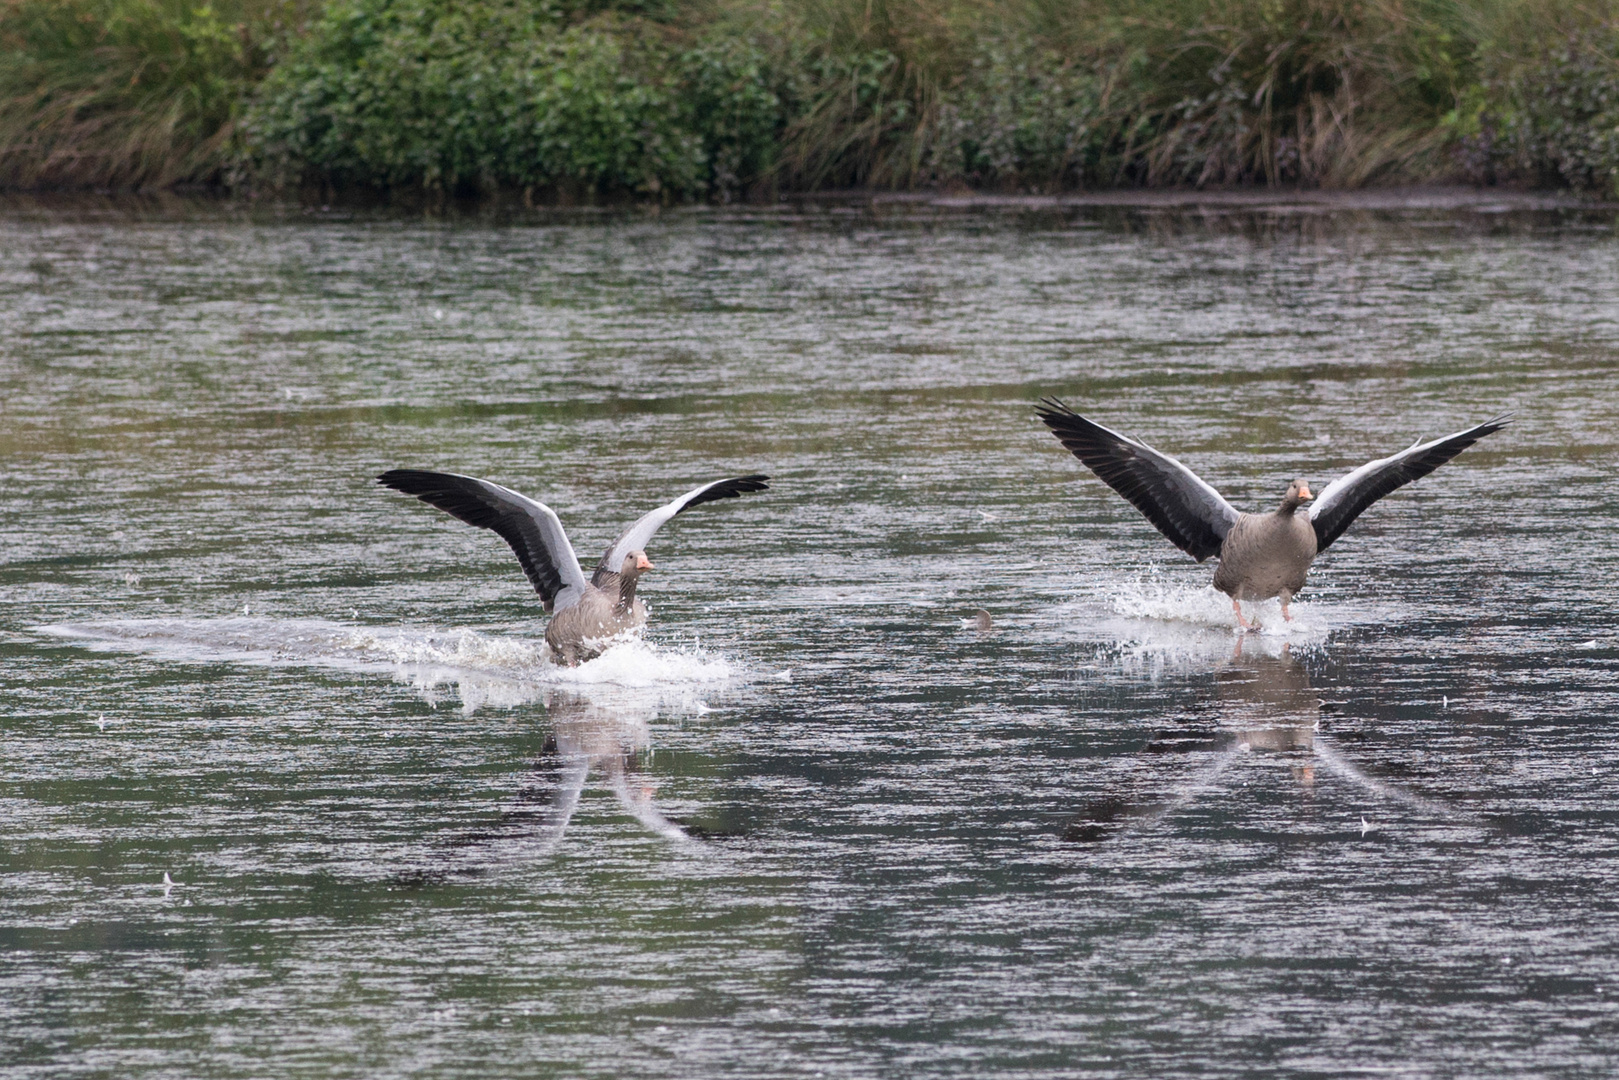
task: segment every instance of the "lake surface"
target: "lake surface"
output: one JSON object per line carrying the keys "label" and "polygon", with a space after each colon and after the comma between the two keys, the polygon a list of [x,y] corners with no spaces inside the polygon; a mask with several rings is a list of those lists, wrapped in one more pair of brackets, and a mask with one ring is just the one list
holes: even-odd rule
{"label": "lake surface", "polygon": [[[1602,1076],[1619,1066],[1619,246],[1612,214],[1567,210],[838,206],[433,219],[198,206],[9,203],[0,208],[0,750],[0,1076],[533,1076]],[[1031,412],[1047,393],[1181,457],[1243,509],[1270,509],[1296,474],[1319,486],[1362,462],[1512,410],[1513,425],[1372,508],[1316,564],[1292,625],[1259,604],[1264,630],[1241,637],[1210,577],[1062,450]],[[647,633],[572,671],[548,663],[538,602],[500,539],[371,482],[401,465],[487,476],[554,506],[587,562],[639,513],[707,479],[768,472],[771,491],[692,509],[652,542]]]}

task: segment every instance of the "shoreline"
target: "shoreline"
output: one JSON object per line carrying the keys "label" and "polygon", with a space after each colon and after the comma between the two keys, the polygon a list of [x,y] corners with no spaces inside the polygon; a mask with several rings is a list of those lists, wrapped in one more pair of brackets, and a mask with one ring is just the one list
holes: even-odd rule
{"label": "shoreline", "polygon": [[872,205],[921,205],[948,209],[1003,208],[1056,209],[1079,207],[1146,209],[1230,209],[1399,211],[1408,210],[1503,212],[1581,210],[1619,210],[1619,201],[1587,198],[1567,190],[1530,191],[1450,185],[1404,185],[1398,187],[1342,189],[1256,188],[1202,189],[1111,189],[1043,195],[998,194],[986,192],[871,192],[858,189],[783,195],[780,202],[866,202]]}
{"label": "shoreline", "polygon": [[739,214],[937,211],[963,213],[1006,211],[1040,213],[1092,210],[1218,214],[1325,215],[1339,213],[1438,213],[1503,214],[1584,212],[1609,215],[1619,210],[1619,200],[1590,198],[1565,189],[1532,191],[1450,185],[1408,185],[1395,187],[1348,189],[1249,188],[1210,189],[1113,189],[1040,195],[963,191],[896,191],[848,189],[784,193],[769,201],[693,202],[666,205],[632,200],[528,205],[509,198],[496,197],[438,202],[353,192],[321,205],[292,197],[245,196],[205,190],[132,192],[82,191],[0,191],[0,217],[16,219],[40,215],[131,217],[231,216],[338,220],[358,217],[455,219],[638,216],[644,217]]}

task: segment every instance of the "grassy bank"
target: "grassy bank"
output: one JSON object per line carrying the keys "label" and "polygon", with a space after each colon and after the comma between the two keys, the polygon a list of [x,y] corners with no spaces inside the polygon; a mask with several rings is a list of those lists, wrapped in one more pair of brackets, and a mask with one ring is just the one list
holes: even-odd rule
{"label": "grassy bank", "polygon": [[259,189],[307,187],[466,194],[511,190],[542,197],[728,198],[766,192],[850,186],[962,186],[1045,191],[1086,187],[1300,183],[1319,187],[1444,180],[1567,185],[1615,193],[1619,184],[1619,0],[1360,0],[393,0],[217,0],[0,0],[0,186],[160,186],[190,181]]}

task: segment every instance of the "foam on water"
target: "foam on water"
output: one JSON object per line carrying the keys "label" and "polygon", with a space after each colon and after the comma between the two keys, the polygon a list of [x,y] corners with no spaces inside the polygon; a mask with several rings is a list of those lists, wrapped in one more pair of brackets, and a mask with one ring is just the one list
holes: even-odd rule
{"label": "foam on water", "polygon": [[1237,649],[1278,658],[1285,651],[1323,645],[1331,630],[1321,606],[1297,603],[1291,605],[1292,622],[1282,619],[1278,600],[1244,604],[1244,613],[1261,624],[1258,630],[1242,631],[1237,625],[1228,596],[1207,585],[1196,588],[1141,579],[1099,587],[1092,595],[1058,607],[1056,613],[1064,632],[1078,634],[1104,647],[1123,671],[1155,678],[1168,673],[1200,670],[1226,662]]}
{"label": "foam on water", "polygon": [[592,698],[631,697],[644,708],[681,700],[698,705],[697,693],[723,689],[739,676],[733,664],[698,647],[664,647],[632,634],[619,635],[601,656],[571,669],[554,663],[543,640],[462,630],[441,631],[429,628],[348,626],[323,620],[282,620],[240,616],[220,619],[117,619],[36,627],[38,633],[79,642],[98,651],[137,651],[178,662],[226,662],[265,666],[312,666],[349,671],[385,673],[416,688],[434,704],[440,688],[454,686],[465,712],[487,707],[510,708],[545,697],[550,690],[565,690]]}
{"label": "foam on water", "polygon": [[[1230,631],[1237,628],[1230,598],[1209,584],[1195,589],[1139,579],[1109,588],[1104,600],[1114,615],[1131,623],[1181,623]],[[1244,603],[1244,613],[1252,620],[1257,619],[1261,625],[1259,635],[1297,640],[1325,634],[1327,628],[1312,605],[1302,602],[1291,604],[1292,623],[1282,618],[1280,601],[1274,599],[1255,603]]]}

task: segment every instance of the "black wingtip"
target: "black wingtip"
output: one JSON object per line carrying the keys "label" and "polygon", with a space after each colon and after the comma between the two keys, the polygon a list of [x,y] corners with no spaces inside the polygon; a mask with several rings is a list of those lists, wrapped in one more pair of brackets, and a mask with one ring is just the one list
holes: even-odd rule
{"label": "black wingtip", "polygon": [[374,479],[378,485],[409,494],[417,494],[427,485],[435,484],[444,475],[425,470],[413,469],[391,469],[380,474]]}
{"label": "black wingtip", "polygon": [[1469,446],[1481,439],[1501,431],[1513,422],[1515,415],[1511,412],[1504,412],[1490,419],[1447,438],[1450,439],[1464,439],[1463,447]]}
{"label": "black wingtip", "polygon": [[1035,414],[1038,420],[1062,440],[1065,432],[1071,433],[1078,427],[1089,423],[1085,418],[1057,398],[1048,396],[1043,398],[1035,408]]}
{"label": "black wingtip", "polygon": [[741,494],[769,490],[769,476],[762,474],[749,474],[743,476],[732,478],[724,483],[728,493],[733,497]]}
{"label": "black wingtip", "polygon": [[750,474],[714,482],[681,506],[677,513],[696,506],[720,500],[739,498],[742,494],[769,490],[769,477],[763,474]]}
{"label": "black wingtip", "polygon": [[1081,446],[1089,448],[1096,444],[1115,445],[1132,441],[1126,436],[1105,427],[1074,410],[1055,397],[1043,398],[1036,410],[1036,415],[1067,449],[1084,459],[1080,451]]}
{"label": "black wingtip", "polygon": [[768,476],[763,474],[749,474],[744,476],[729,478],[712,486],[708,498],[712,499],[740,497],[741,494],[769,490]]}
{"label": "black wingtip", "polygon": [[1057,397],[1048,395],[1042,397],[1035,407],[1036,415],[1044,420],[1052,416],[1074,416],[1079,415]]}

